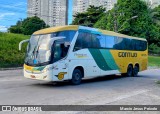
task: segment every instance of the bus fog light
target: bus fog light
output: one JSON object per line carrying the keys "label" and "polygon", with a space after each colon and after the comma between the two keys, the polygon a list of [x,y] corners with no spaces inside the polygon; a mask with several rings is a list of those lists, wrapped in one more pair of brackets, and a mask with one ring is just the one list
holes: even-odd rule
{"label": "bus fog light", "polygon": [[65,72],[60,72],[58,75],[58,79],[61,80],[63,79],[65,74],[68,74]]}

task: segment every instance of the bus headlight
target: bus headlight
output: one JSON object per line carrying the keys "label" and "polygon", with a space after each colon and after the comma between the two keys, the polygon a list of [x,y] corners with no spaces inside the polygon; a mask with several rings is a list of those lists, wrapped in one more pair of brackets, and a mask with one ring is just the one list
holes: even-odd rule
{"label": "bus headlight", "polygon": [[45,69],[42,71],[43,73],[48,71],[48,69]]}
{"label": "bus headlight", "polygon": [[43,72],[43,73],[48,71],[52,68],[45,68],[42,72]]}

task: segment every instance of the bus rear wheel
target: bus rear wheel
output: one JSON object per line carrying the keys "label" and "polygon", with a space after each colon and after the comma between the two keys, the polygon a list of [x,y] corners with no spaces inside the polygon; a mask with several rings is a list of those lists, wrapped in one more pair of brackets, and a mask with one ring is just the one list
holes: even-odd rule
{"label": "bus rear wheel", "polygon": [[79,69],[75,69],[73,72],[72,77],[72,81],[71,79],[72,84],[77,85],[79,85],[81,83],[82,77],[82,73]]}
{"label": "bus rear wheel", "polygon": [[139,67],[137,66],[135,66],[133,70],[133,76],[137,76],[139,71]]}
{"label": "bus rear wheel", "polygon": [[127,69],[127,73],[123,73],[120,75],[125,76],[129,76],[129,77],[133,76],[133,69],[132,65],[129,65]]}
{"label": "bus rear wheel", "polygon": [[127,69],[127,76],[131,77],[132,75],[133,77],[133,68],[130,64]]}

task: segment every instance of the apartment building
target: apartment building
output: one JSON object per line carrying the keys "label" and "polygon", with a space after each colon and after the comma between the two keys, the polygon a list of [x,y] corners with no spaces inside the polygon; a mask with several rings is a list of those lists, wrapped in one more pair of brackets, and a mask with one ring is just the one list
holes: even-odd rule
{"label": "apartment building", "polygon": [[[90,5],[99,6],[103,6],[106,10],[107,11],[113,8],[115,3],[117,2],[117,0],[28,0],[28,17],[37,16],[44,20],[46,24],[48,24],[50,26],[57,26],[66,25],[68,24],[68,6],[73,7],[69,9],[70,13],[71,11],[73,16],[74,15],[79,12],[85,12],[89,6]],[[152,7],[158,6],[159,3],[160,5],[160,0],[144,0],[152,5]],[[68,5],[68,2],[70,2],[72,1],[72,5]],[[73,19],[75,18],[73,17],[72,17]],[[72,8],[72,12],[71,10]]]}
{"label": "apartment building", "polygon": [[67,16],[68,7],[68,3],[67,1],[69,0],[28,0],[28,12],[27,10],[28,17],[37,16],[45,21],[45,23],[49,25],[50,26],[59,26],[68,24],[68,19],[67,21],[68,14]]}
{"label": "apartment building", "polygon": [[90,5],[99,6],[103,6],[106,10],[107,11],[113,8],[113,7],[116,2],[116,0],[73,0],[73,15],[74,15],[79,12],[82,12],[86,11],[89,6]]}

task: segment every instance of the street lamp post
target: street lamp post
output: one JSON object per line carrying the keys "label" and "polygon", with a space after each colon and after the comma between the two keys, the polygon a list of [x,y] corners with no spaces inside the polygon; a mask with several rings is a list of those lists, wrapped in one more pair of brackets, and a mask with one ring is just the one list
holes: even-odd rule
{"label": "street lamp post", "polygon": [[122,30],[121,29],[126,23],[127,22],[130,20],[137,18],[138,18],[138,16],[135,16],[131,17],[131,18],[126,20],[121,26],[118,30],[118,32]]}

